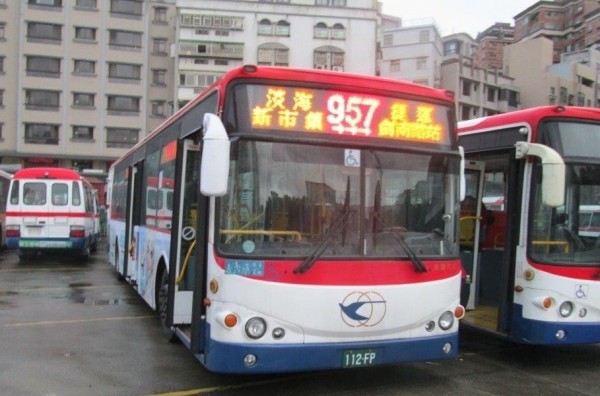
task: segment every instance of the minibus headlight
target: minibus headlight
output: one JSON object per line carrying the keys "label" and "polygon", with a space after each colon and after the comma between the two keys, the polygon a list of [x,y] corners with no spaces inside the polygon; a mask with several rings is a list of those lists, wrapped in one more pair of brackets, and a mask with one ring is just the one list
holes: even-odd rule
{"label": "minibus headlight", "polygon": [[264,319],[259,317],[253,317],[247,321],[245,327],[245,331],[248,336],[253,339],[258,339],[262,337],[265,333],[267,329],[266,323]]}

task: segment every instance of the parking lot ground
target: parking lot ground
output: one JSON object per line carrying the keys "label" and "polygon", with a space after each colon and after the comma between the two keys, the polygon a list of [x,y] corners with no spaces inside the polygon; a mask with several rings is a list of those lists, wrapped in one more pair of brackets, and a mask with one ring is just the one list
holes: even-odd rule
{"label": "parking lot ground", "polygon": [[59,256],[41,256],[27,262],[20,262],[15,252],[0,252],[0,396],[41,395],[166,395],[171,396],[194,395],[405,395],[600,395],[600,346],[540,347],[512,344],[500,339],[465,328],[461,334],[460,356],[455,359],[359,369],[256,376],[227,376],[208,372],[182,344],[166,342],[155,315],[128,284],[118,281],[113,270],[108,264],[103,247],[87,263]]}

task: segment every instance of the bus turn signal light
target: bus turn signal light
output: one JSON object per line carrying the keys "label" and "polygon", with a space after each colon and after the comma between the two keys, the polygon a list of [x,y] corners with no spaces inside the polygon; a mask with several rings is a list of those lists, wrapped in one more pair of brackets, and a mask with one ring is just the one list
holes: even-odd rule
{"label": "bus turn signal light", "polygon": [[237,323],[237,319],[236,315],[229,313],[231,314],[227,314],[224,319],[224,323],[226,327],[230,328],[234,327]]}

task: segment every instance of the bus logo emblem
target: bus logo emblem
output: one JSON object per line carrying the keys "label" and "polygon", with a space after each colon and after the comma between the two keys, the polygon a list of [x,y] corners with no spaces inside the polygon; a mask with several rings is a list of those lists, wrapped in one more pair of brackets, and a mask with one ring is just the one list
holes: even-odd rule
{"label": "bus logo emblem", "polygon": [[362,292],[355,291],[347,295],[339,305],[341,310],[341,317],[345,324],[351,327],[371,327],[380,323],[386,315],[386,302],[382,295],[374,291]]}

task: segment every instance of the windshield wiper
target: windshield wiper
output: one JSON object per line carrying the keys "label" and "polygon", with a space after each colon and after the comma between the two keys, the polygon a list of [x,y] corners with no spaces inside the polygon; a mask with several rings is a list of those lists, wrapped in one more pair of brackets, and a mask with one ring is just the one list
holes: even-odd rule
{"label": "windshield wiper", "polygon": [[374,216],[375,218],[384,229],[388,229],[390,233],[394,236],[400,246],[408,257],[412,263],[415,271],[420,273],[427,272],[427,269],[423,263],[420,259],[405,241],[405,238],[396,231],[387,227],[381,218],[379,212],[375,211]]}
{"label": "windshield wiper", "polygon": [[318,244],[314,250],[300,265],[293,270],[294,273],[304,273],[309,270],[323,253],[333,240],[338,230],[343,227],[342,238],[342,245],[345,245],[346,232],[346,228],[345,226],[349,217],[350,211],[349,207],[350,195],[350,179],[348,176],[343,210],[339,217],[336,218],[328,230],[326,235]]}

